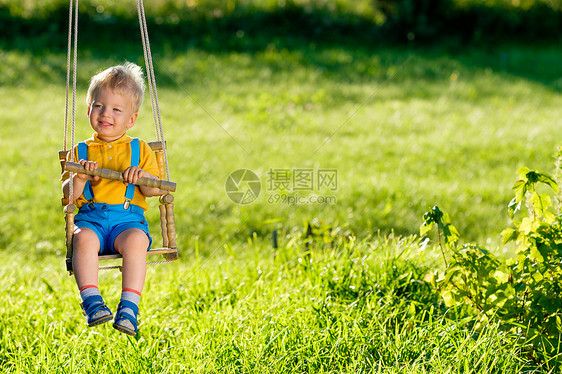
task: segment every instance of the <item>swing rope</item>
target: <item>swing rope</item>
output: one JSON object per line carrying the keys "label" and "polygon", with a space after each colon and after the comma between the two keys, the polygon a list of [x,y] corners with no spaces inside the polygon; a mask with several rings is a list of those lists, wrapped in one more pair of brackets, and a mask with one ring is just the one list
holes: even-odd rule
{"label": "swing rope", "polygon": [[63,150],[67,152],[67,145],[68,123],[69,98],[70,74],[70,66],[72,42],[72,21],[73,23],[72,14],[72,6],[73,8],[72,0],[69,0],[69,7],[68,35],[67,56],[67,65],[66,84],[65,107],[64,132]]}
{"label": "swing rope", "polygon": [[[71,53],[73,56],[72,99],[71,122],[71,150],[74,150],[75,136],[75,123],[76,101],[76,82],[77,78],[76,74],[77,68],[77,51],[78,29],[78,0],[75,1],[74,22],[73,19],[73,0],[69,0],[69,23],[68,38],[67,61],[67,73],[66,86],[65,109],[64,139],[63,150],[67,151],[68,120],[70,80],[71,62]],[[73,173],[70,171],[69,194],[69,204],[73,204]],[[70,161],[74,163],[74,152],[70,151]],[[73,48],[72,45],[72,37],[74,37],[73,44]]]}
{"label": "swing rope", "polygon": [[170,176],[168,162],[166,145],[165,143],[161,116],[159,107],[157,91],[152,56],[145,13],[143,0],[137,0],[137,9],[144,55],[146,67],[147,78],[151,100],[155,129],[157,136],[157,140],[161,142],[166,172],[166,177],[169,182]]}

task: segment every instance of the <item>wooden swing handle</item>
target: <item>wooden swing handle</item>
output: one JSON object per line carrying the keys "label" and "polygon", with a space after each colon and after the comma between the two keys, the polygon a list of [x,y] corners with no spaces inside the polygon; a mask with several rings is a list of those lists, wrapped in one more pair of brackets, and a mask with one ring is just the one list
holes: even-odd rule
{"label": "wooden swing handle", "polygon": [[[77,163],[70,162],[66,162],[65,169],[66,170],[71,172],[101,177],[102,178],[120,181],[124,181],[123,173],[108,169],[99,168],[94,170],[86,170],[81,164]],[[157,188],[168,191],[176,192],[176,183],[168,181],[157,179],[147,178],[143,177],[143,178],[138,179],[136,185]]]}

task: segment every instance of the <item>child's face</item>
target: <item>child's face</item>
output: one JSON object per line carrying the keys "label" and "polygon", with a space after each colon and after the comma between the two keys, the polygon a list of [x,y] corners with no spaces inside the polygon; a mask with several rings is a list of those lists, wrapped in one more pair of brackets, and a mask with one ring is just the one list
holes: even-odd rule
{"label": "child's face", "polygon": [[134,126],[137,115],[133,110],[130,97],[121,95],[107,88],[100,88],[94,98],[94,102],[88,107],[88,115],[91,127],[97,132],[99,139],[107,142],[111,142],[118,139],[124,135],[128,129]]}

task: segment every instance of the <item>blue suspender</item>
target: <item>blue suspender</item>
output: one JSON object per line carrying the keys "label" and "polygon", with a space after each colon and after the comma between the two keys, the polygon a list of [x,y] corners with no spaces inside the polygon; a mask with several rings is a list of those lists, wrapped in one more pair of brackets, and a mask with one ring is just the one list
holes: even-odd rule
{"label": "blue suspender", "polygon": [[[88,148],[87,144],[85,142],[82,142],[78,143],[78,157],[79,161],[81,159],[88,160],[87,150]],[[90,181],[87,181],[83,192],[85,199],[90,203],[92,202],[94,197],[92,187]]]}
{"label": "blue suspender", "polygon": [[[135,138],[130,142],[131,152],[131,166],[138,167],[139,164],[140,154],[139,139]],[[128,209],[130,204],[134,196],[135,190],[136,185],[129,183],[126,189],[125,198],[124,209]]]}
{"label": "blue suspender", "polygon": [[[140,158],[140,148],[139,141],[136,137],[130,142],[131,150],[131,166],[138,167]],[[128,209],[132,200],[133,200],[135,191],[135,184],[128,184],[126,189],[125,198],[124,209]],[[87,153],[88,145],[84,142],[80,142],[78,145],[78,159],[88,160]],[[87,181],[83,192],[84,196],[89,203],[92,202],[94,197],[92,187],[90,181]]]}

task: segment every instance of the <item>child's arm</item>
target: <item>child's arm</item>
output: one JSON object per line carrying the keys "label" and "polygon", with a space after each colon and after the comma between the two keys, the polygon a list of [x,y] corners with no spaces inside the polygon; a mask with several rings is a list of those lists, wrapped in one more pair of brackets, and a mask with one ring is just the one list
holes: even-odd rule
{"label": "child's arm", "polygon": [[[146,178],[157,179],[159,178],[149,173],[138,167],[131,166],[123,172],[123,176],[126,184],[131,183],[135,184],[139,178]],[[166,193],[166,191],[163,191],[158,188],[152,187],[142,186],[138,186],[144,196],[148,197],[153,196],[157,196]]]}
{"label": "child's arm", "polygon": [[[99,176],[89,176],[85,174],[80,174],[78,173],[74,175],[73,182],[73,201],[76,201],[82,195],[85,185],[88,180],[96,181],[99,180]],[[88,170],[95,170],[98,166],[97,162],[81,160],[78,162]],[[63,194],[66,199],[69,195],[69,187],[70,179],[67,179],[63,184]]]}

